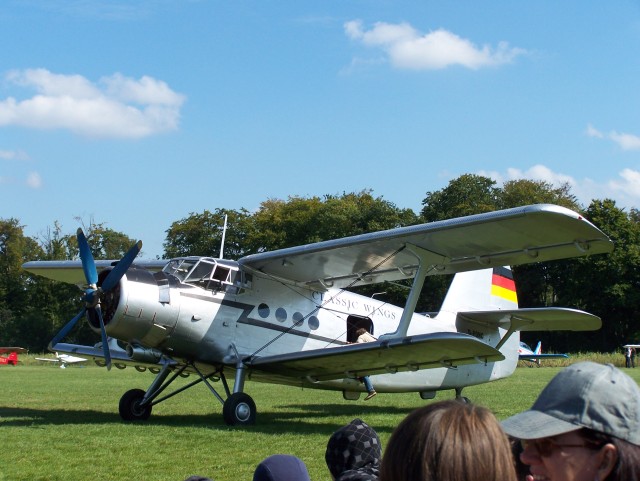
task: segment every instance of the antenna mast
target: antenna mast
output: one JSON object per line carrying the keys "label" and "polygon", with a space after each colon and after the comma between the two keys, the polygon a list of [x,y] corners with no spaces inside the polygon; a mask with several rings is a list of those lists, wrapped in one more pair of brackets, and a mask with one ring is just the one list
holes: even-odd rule
{"label": "antenna mast", "polygon": [[224,219],[224,223],[222,237],[220,249],[220,253],[219,258],[223,260],[223,253],[225,240],[227,225],[227,214],[225,214]]}

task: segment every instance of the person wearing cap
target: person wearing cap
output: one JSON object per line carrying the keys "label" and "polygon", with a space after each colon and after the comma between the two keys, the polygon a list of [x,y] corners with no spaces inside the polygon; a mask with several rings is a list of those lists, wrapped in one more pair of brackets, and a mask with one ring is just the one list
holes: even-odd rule
{"label": "person wearing cap", "polygon": [[361,419],[357,418],[333,433],[329,439],[325,454],[325,460],[333,481],[377,481],[379,474],[379,468],[381,456],[381,444],[378,434]]}
{"label": "person wearing cap", "polygon": [[253,481],[311,481],[305,463],[294,455],[277,454],[268,457],[261,462],[256,468],[254,472]]}
{"label": "person wearing cap", "polygon": [[580,362],[565,368],[549,382],[530,409],[504,420],[501,425],[507,434],[521,440],[523,449],[520,455],[521,461],[529,466],[530,474],[527,481],[624,481],[640,479],[640,389],[634,380],[612,365],[604,365],[592,362]]}
{"label": "person wearing cap", "polygon": [[390,437],[381,464],[379,481],[516,481],[516,475],[511,447],[508,439],[495,416],[486,408],[457,400],[446,400],[427,405],[413,411],[399,424]]}

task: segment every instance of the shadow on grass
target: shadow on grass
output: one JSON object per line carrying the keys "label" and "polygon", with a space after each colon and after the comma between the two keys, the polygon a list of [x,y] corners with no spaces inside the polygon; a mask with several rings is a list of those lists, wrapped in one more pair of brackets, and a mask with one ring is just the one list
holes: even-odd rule
{"label": "shadow on grass", "polygon": [[[284,410],[258,412],[256,425],[230,427],[224,423],[221,410],[204,415],[192,415],[188,414],[172,415],[152,414],[148,421],[132,422],[124,422],[117,412],[112,413],[92,410],[54,409],[50,410],[0,406],[0,427],[28,427],[35,428],[53,425],[84,425],[117,424],[131,426],[148,426],[197,427],[215,430],[226,431],[233,429],[269,434],[331,434],[340,426],[357,417],[365,418],[369,415],[396,415],[401,416],[408,413],[411,409],[386,406],[362,405],[345,406],[344,404],[292,404],[278,407]],[[380,426],[380,432],[385,432],[385,428]]]}

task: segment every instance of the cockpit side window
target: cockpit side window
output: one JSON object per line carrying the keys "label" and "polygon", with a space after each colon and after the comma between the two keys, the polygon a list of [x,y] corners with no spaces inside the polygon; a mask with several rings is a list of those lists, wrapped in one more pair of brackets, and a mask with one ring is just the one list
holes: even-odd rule
{"label": "cockpit side window", "polygon": [[173,259],[167,263],[167,265],[162,269],[165,273],[173,275],[179,279],[180,281],[184,282],[189,272],[193,267],[196,261],[188,259]]}
{"label": "cockpit side window", "polygon": [[220,282],[230,283],[229,277],[230,269],[218,265],[213,273],[212,278],[212,279],[217,280]]}

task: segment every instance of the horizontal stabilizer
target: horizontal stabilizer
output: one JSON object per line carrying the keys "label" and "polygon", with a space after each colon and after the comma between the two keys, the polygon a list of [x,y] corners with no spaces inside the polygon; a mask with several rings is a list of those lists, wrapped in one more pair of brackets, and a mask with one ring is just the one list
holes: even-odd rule
{"label": "horizontal stabilizer", "polygon": [[474,337],[465,334],[446,332],[405,337],[324,349],[311,350],[271,356],[259,357],[249,360],[247,364],[252,370],[280,375],[287,378],[304,379],[312,382],[348,378],[359,378],[367,375],[391,373],[443,367],[455,367],[459,365],[500,361],[505,359],[501,352]]}
{"label": "horizontal stabilizer", "polygon": [[462,324],[474,324],[481,327],[492,328],[499,327],[505,329],[513,328],[519,331],[555,331],[559,330],[576,331],[583,331],[598,330],[602,324],[601,319],[597,316],[580,310],[565,308],[523,308],[523,309],[488,311],[458,312],[456,323],[459,329]]}
{"label": "horizontal stabilizer", "polygon": [[523,354],[519,355],[519,360],[539,360],[559,358],[569,358],[569,354],[554,354],[548,353],[550,354]]}

